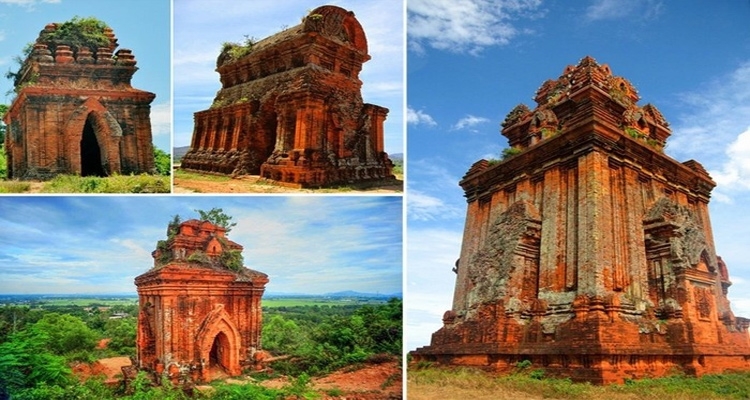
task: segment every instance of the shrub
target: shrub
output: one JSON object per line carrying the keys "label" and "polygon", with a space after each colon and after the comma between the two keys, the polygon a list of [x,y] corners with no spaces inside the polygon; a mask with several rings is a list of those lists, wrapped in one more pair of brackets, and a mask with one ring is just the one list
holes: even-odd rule
{"label": "shrub", "polygon": [[502,160],[504,160],[521,153],[522,151],[521,149],[510,147],[512,148],[509,148],[503,149],[502,154]]}
{"label": "shrub", "polygon": [[154,146],[154,151],[155,167],[159,175],[169,176],[171,173],[171,155],[155,147]]}
{"label": "shrub", "polygon": [[526,369],[532,366],[532,362],[530,360],[526,359],[516,363],[516,368],[521,369]]}
{"label": "shrub", "polygon": [[108,27],[104,22],[92,17],[83,18],[76,16],[68,21],[57,25],[57,30],[50,32],[41,32],[40,37],[42,42],[50,44],[51,50],[60,45],[69,45],[75,52],[82,47],[86,47],[93,51],[100,47],[110,47],[110,40],[104,33],[104,28]]}
{"label": "shrub", "polygon": [[23,193],[29,191],[31,187],[30,183],[26,182],[14,181],[5,181],[0,183],[0,193]]}
{"label": "shrub", "polygon": [[107,177],[84,177],[72,175],[59,175],[45,184],[41,192],[48,193],[170,193],[170,181],[168,177],[162,176],[156,176],[145,174],[139,175],[115,175]]}
{"label": "shrub", "polygon": [[244,258],[239,250],[233,250],[227,249],[222,252],[221,257],[221,261],[222,265],[231,270],[237,272],[241,271],[243,267],[244,262]]}
{"label": "shrub", "polygon": [[203,251],[198,250],[189,255],[187,259],[189,262],[193,262],[201,264],[208,264],[210,261],[208,257]]}

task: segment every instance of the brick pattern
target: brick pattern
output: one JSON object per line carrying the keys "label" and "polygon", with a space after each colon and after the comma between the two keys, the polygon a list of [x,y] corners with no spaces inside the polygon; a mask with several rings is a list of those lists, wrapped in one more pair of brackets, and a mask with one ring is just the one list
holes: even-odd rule
{"label": "brick pattern", "polygon": [[[9,177],[21,179],[48,179],[58,174],[90,174],[103,175],[154,172],[154,164],[150,118],[150,104],[156,95],[132,87],[130,81],[137,69],[135,57],[130,49],[120,49],[112,56],[118,42],[110,28],[104,31],[110,38],[111,46],[95,49],[81,48],[74,53],[69,46],[59,45],[53,50],[40,37],[35,43],[32,51],[23,64],[15,83],[18,93],[4,119],[9,128],[5,141]],[[93,154],[83,143],[86,129],[91,129],[93,133]],[[43,31],[56,30],[56,24],[48,24]],[[93,171],[88,171],[86,166],[94,164]]]}
{"label": "brick pattern", "polygon": [[448,364],[473,365],[500,371],[512,369],[516,362],[527,358],[550,374],[597,383],[621,382],[626,378],[660,376],[679,370],[696,375],[733,369],[750,370],[750,320],[733,316],[726,294],[730,283],[725,263],[716,255],[708,212],[709,193],[715,185],[701,165],[693,160],[680,164],[661,151],[670,132],[666,121],[653,105],[637,106],[638,94],[626,79],[612,75],[609,68],[586,56],[577,66],[568,66],[560,78],[545,82],[536,94],[537,109],[519,105],[505,118],[502,133],[520,153],[494,165],[484,160],[475,163],[461,181],[469,205],[452,309],[445,314],[443,328],[433,334],[431,345],[413,351],[414,360],[430,360]]}
{"label": "brick pattern", "polygon": [[232,59],[225,50],[217,59],[217,70],[221,76],[222,86],[211,109],[195,113],[195,124],[191,148],[182,161],[182,168],[221,174],[259,174],[264,178],[297,187],[313,187],[340,183],[393,178],[392,164],[384,150],[383,124],[388,112],[386,108],[363,103],[359,75],[363,63],[370,59],[364,31],[352,12],[333,6],[323,6],[312,11],[300,24],[255,43],[250,53],[238,59]]}
{"label": "brick pattern", "polygon": [[210,381],[215,374],[240,375],[243,368],[255,366],[255,358],[261,347],[260,337],[262,322],[261,298],[268,280],[267,275],[244,267],[237,271],[231,270],[220,264],[222,252],[231,250],[242,251],[242,246],[227,239],[224,229],[205,221],[190,220],[181,224],[177,234],[168,240],[166,248],[161,247],[154,251],[155,267],[136,278],[140,309],[137,334],[137,368],[163,375],[175,383]]}

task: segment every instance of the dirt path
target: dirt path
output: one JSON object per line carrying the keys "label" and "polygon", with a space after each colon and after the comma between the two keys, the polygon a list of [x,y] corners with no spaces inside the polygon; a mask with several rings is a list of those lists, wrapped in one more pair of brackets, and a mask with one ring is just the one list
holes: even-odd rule
{"label": "dirt path", "polygon": [[[382,398],[386,399],[397,398],[402,395],[402,374],[400,366],[397,362],[382,363],[384,364],[369,365],[363,368],[351,371],[338,371],[324,377],[312,380],[314,387],[319,390],[323,390],[338,389],[348,393],[373,394],[377,394],[377,397],[360,397],[363,398]],[[347,395],[347,399],[354,398]]]}
{"label": "dirt path", "polygon": [[[346,369],[335,372],[327,376],[313,379],[312,385],[315,389],[323,394],[325,399],[339,398],[363,400],[373,400],[398,399],[402,398],[402,372],[400,363],[394,361],[380,364],[369,364],[355,370]],[[271,388],[280,388],[289,384],[289,380],[285,377],[261,382],[260,385]],[[332,396],[333,393],[341,393],[339,397]]]}
{"label": "dirt path", "polygon": [[72,366],[73,373],[81,380],[85,380],[93,376],[100,375],[105,375],[105,383],[115,384],[119,382],[122,372],[122,367],[125,366],[131,365],[131,361],[129,357],[112,357],[110,358],[104,358],[90,364],[80,363]]}
{"label": "dirt path", "polygon": [[204,179],[200,174],[189,173],[189,175],[175,174],[173,190],[174,193],[334,193],[338,194],[353,193],[403,193],[403,180],[398,180],[392,184],[369,187],[359,184],[338,188],[304,189],[281,186],[261,179],[258,175],[243,176],[235,178],[206,175]]}

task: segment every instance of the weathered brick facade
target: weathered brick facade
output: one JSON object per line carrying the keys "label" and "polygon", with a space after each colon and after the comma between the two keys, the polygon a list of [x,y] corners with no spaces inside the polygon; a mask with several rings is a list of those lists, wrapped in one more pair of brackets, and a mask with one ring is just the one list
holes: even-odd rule
{"label": "weathered brick facade", "polygon": [[259,174],[265,178],[297,186],[321,186],[336,183],[392,178],[392,164],[384,150],[383,124],[389,109],[363,102],[360,91],[362,83],[358,78],[363,63],[370,59],[365,33],[353,13],[334,6],[323,6],[314,10],[303,19],[302,23],[253,44],[248,54],[234,59],[228,46],[217,59],[217,71],[221,74],[222,89],[218,92],[211,109],[195,113],[195,126],[190,150],[181,161],[181,168],[224,174]]}
{"label": "weathered brick facade", "polygon": [[154,268],[136,278],[140,309],[137,334],[137,368],[165,375],[174,382],[206,382],[219,375],[236,376],[242,374],[242,369],[253,365],[256,354],[260,349],[260,337],[262,321],[261,298],[268,280],[267,275],[241,266],[227,267],[226,252],[242,252],[242,246],[225,238],[225,229],[205,221],[189,220],[176,227],[169,227],[168,240],[160,242],[153,254],[155,261]]}
{"label": "weathered brick facade", "polygon": [[150,104],[156,95],[132,87],[130,81],[137,68],[132,50],[120,49],[113,55],[118,43],[111,29],[105,28],[104,32],[110,39],[110,46],[91,49],[84,47],[80,49],[43,42],[42,33],[56,31],[57,24],[48,24],[35,43],[32,51],[22,65],[15,83],[18,93],[4,119],[8,127],[5,143],[8,177],[22,179],[48,179],[58,174],[68,174],[105,176],[115,173],[131,173],[154,172],[154,162],[150,116]]}
{"label": "weathered brick facade", "polygon": [[626,378],[660,376],[680,370],[695,375],[732,370],[750,370],[749,319],[734,316],[726,296],[730,283],[726,266],[716,254],[708,212],[709,195],[715,184],[697,161],[677,162],[662,152],[670,130],[661,113],[652,105],[639,106],[637,90],[625,79],[612,75],[609,68],[586,56],[577,66],[568,66],[560,78],[545,82],[537,93],[535,110],[519,104],[507,117],[501,130],[517,153],[494,165],[483,159],[474,164],[460,183],[469,203],[452,310],[445,312],[443,328],[433,334],[431,345],[414,351],[415,360],[430,360],[446,364],[473,365],[504,372],[525,358],[550,374],[598,383],[621,382]]}

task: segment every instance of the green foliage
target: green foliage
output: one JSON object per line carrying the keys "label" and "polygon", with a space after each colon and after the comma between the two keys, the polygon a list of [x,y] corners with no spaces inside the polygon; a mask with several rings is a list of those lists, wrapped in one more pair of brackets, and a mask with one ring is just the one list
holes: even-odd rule
{"label": "green foliage", "polygon": [[123,318],[119,319],[108,319],[105,325],[104,329],[106,337],[110,338],[108,348],[120,355],[135,355],[136,327],[136,322],[135,318]]}
{"label": "green foliage", "polygon": [[3,121],[3,119],[8,110],[9,106],[5,104],[0,104],[0,147],[3,145],[5,137],[7,127],[6,125]]}
{"label": "green foliage", "polygon": [[50,32],[42,32],[40,38],[42,42],[50,44],[51,51],[59,45],[69,45],[74,51],[78,51],[82,47],[86,47],[93,51],[100,47],[109,47],[110,43],[109,39],[104,33],[104,28],[108,27],[104,22],[92,17],[83,18],[76,16],[68,21],[57,25],[57,30]]}
{"label": "green foliage", "polygon": [[723,399],[727,398],[744,399],[750,398],[750,372],[715,375],[705,375],[699,378],[680,375],[665,378],[629,380],[623,385],[614,385],[595,386],[588,383],[574,383],[570,379],[540,378],[541,373],[535,374],[536,370],[497,377],[477,369],[465,368],[445,369],[437,368],[409,369],[408,378],[410,382],[409,393],[419,393],[422,386],[462,388],[461,391],[452,391],[453,396],[461,395],[467,397],[471,397],[481,393],[502,392],[512,392],[519,398],[592,399],[632,398],[636,399]]}
{"label": "green foliage", "polygon": [[231,270],[237,272],[241,271],[244,265],[244,259],[240,250],[225,249],[221,254],[220,258],[221,264]]}
{"label": "green foliage", "polygon": [[115,175],[107,177],[84,177],[72,175],[59,175],[45,184],[41,192],[48,193],[170,193],[170,178],[163,176],[156,176],[145,174],[140,175]]}
{"label": "green foliage", "polygon": [[153,147],[154,152],[155,166],[157,171],[160,175],[167,176],[171,175],[171,155],[167,153],[160,149]]}
{"label": "green foliage", "polygon": [[[0,142],[0,179],[4,179],[7,178],[7,161],[4,147]],[[0,193],[18,193],[27,190],[30,185],[26,184],[29,186],[23,185],[19,186],[15,185],[9,185],[4,183],[4,184],[0,186]]]}
{"label": "green foliage", "polygon": [[[327,314],[347,310],[343,307],[332,307],[327,311],[322,307],[306,307],[309,311],[299,316],[294,316],[294,322],[279,316],[271,316],[271,320],[263,330],[265,348],[274,352],[286,353],[292,355],[294,359],[278,361],[273,365],[276,370],[289,375],[297,376],[303,373],[314,375],[324,374],[347,365],[362,363],[379,353],[387,353],[397,357],[401,355],[402,329],[402,299],[392,299],[386,304],[378,306],[366,306],[358,308],[351,314]],[[283,311],[281,306],[277,311]]]}
{"label": "green foliage", "polygon": [[[187,400],[192,399],[187,394],[178,388],[173,387],[169,380],[165,379],[162,382],[162,386],[152,386],[151,382],[144,371],[140,371],[136,376],[131,385],[132,390],[132,394],[126,396],[116,397],[120,399],[135,400]],[[197,396],[198,399],[203,396]]]}
{"label": "green foliage", "polygon": [[251,53],[256,42],[256,39],[247,35],[244,35],[245,40],[241,43],[235,42],[226,42],[222,43],[222,48],[221,53],[226,56],[226,60],[230,62],[237,60]]}
{"label": "green foliage", "polygon": [[169,242],[166,240],[158,240],[157,243],[157,248],[160,252],[158,258],[156,258],[157,266],[162,266],[172,260],[172,252],[169,248]]}
{"label": "green foliage", "polygon": [[197,250],[188,256],[187,261],[202,264],[209,264],[210,261],[208,257],[203,251]]}
{"label": "green foliage", "polygon": [[215,392],[209,397],[213,400],[232,400],[243,399],[266,400],[275,400],[284,397],[284,392],[281,390],[267,388],[249,384],[238,385],[218,384],[214,386]]}
{"label": "green foliage", "polygon": [[312,390],[311,383],[311,378],[305,373],[303,373],[292,381],[290,385],[284,387],[283,390],[284,395],[288,398],[305,399],[316,399],[320,397],[319,394]]}
{"label": "green foliage", "polygon": [[532,380],[533,379],[539,380],[544,379],[545,375],[545,370],[541,369],[537,369],[530,372],[529,376]]}
{"label": "green foliage", "polygon": [[521,369],[526,369],[532,366],[532,362],[530,360],[526,359],[527,360],[523,360],[516,363],[516,368]]}
{"label": "green foliage", "polygon": [[549,138],[559,133],[559,132],[560,131],[549,128],[542,128],[541,130],[542,138],[547,139],[545,138]]}
{"label": "green foliage", "polygon": [[236,223],[231,223],[232,217],[224,213],[222,208],[213,208],[209,211],[199,210],[193,210],[199,213],[201,221],[208,221],[218,226],[222,227],[226,229],[226,233],[229,233]]}
{"label": "green foliage", "polygon": [[288,320],[280,315],[273,315],[268,322],[263,323],[262,332],[263,344],[265,349],[280,353],[287,354],[291,353],[302,345],[306,339],[306,335],[302,330],[299,325],[292,320]]}
{"label": "green foliage", "polygon": [[646,139],[646,143],[650,146],[658,150],[663,151],[663,147],[661,142],[655,139],[654,139],[648,138],[650,139]]}
{"label": "green foliage", "polygon": [[[0,179],[7,178],[7,163],[4,146],[5,137],[7,128],[6,124],[2,120],[8,110],[8,105],[0,104]],[[14,191],[8,191],[4,190],[4,187],[0,187],[0,193],[18,193]]]}
{"label": "green foliage", "polygon": [[646,135],[638,130],[634,128],[630,127],[625,127],[624,129],[627,134],[634,139],[645,139]]}
{"label": "green foliage", "polygon": [[97,340],[97,336],[80,318],[66,314],[48,313],[30,328],[32,332],[45,339],[46,346],[54,353],[59,355],[63,355],[79,351],[85,351],[92,350],[96,344]]}
{"label": "green foliage", "polygon": [[168,225],[168,239],[171,239],[179,233],[179,226],[182,222],[181,217],[179,214],[175,214],[172,218]]}
{"label": "green foliage", "polygon": [[62,357],[50,353],[48,344],[45,337],[34,332],[24,331],[10,336],[8,340],[0,345],[0,398],[20,398],[24,396],[14,396],[26,389],[32,389],[38,386],[64,386],[68,383],[71,372]]}
{"label": "green foliage", "polygon": [[511,157],[521,153],[522,151],[521,149],[510,147],[512,148],[507,148],[503,149],[502,154],[502,160],[505,160]]}

